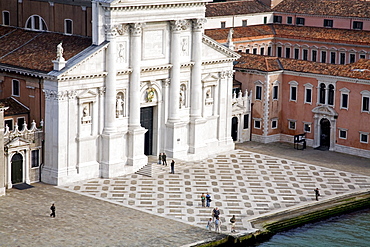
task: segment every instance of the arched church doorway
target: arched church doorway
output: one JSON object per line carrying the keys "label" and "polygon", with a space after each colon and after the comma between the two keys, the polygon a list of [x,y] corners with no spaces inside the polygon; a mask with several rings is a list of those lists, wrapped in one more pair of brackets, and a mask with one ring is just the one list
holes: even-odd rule
{"label": "arched church doorway", "polygon": [[145,107],[140,109],[141,110],[140,119],[141,126],[146,129],[147,129],[147,132],[145,133],[144,144],[144,154],[147,155],[152,155],[153,135],[153,108],[155,107]]}
{"label": "arched church doorway", "polygon": [[11,180],[12,184],[15,184],[23,182],[23,156],[20,154],[18,153],[14,155],[13,156],[11,160]]}
{"label": "arched church doorway", "polygon": [[330,122],[328,119],[324,118],[320,120],[320,130],[321,128],[320,137],[320,148],[323,149],[329,149],[330,145],[330,129],[331,127]]}
{"label": "arched church doorway", "polygon": [[231,132],[232,132],[231,134],[233,141],[237,141],[238,137],[238,119],[237,117],[233,117],[232,120],[232,125]]}

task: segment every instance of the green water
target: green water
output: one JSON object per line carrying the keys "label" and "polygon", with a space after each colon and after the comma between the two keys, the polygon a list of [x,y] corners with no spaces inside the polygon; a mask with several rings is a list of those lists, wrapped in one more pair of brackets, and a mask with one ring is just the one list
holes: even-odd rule
{"label": "green water", "polygon": [[327,220],[309,224],[298,228],[274,235],[269,241],[258,245],[258,247],[370,247],[370,209],[360,211],[336,217],[331,218]]}

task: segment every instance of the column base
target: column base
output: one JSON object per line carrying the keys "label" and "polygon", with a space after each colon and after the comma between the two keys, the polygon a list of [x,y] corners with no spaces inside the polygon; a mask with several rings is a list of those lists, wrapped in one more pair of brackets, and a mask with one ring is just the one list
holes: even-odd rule
{"label": "column base", "polygon": [[127,169],[129,169],[133,172],[136,172],[148,163],[148,158],[144,153],[144,147],[145,143],[144,140],[144,136],[147,131],[147,130],[141,127],[136,127],[130,126],[130,129],[128,133],[128,150],[127,165]]}

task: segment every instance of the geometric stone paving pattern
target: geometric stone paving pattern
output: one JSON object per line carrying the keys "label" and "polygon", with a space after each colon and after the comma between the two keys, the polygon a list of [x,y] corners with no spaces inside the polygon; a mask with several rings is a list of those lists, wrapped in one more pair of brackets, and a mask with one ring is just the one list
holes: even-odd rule
{"label": "geometric stone paving pattern", "polygon": [[[332,197],[337,195],[362,189],[370,189],[370,177],[318,166],[241,150],[235,150],[226,154],[221,154],[201,162],[186,162],[176,161],[175,174],[169,174],[170,168],[157,164],[148,165],[152,170],[152,177],[133,174],[107,179],[100,178],[83,181],[59,187],[66,190],[110,201],[165,217],[176,219],[189,224],[205,227],[207,220],[210,216],[212,208],[218,206],[221,212],[221,221],[227,223],[222,225],[222,231],[230,230],[229,219],[234,214],[238,219],[236,228],[240,230],[251,228],[247,219],[276,210],[312,202],[315,199],[313,189],[319,187],[322,199]],[[201,208],[200,194],[209,192],[213,200],[210,208]]]}

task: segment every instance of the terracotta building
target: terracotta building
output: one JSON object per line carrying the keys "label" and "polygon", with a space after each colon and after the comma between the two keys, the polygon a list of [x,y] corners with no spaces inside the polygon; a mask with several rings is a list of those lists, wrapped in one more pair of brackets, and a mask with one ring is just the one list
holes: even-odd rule
{"label": "terracotta building", "polygon": [[317,148],[326,149],[370,158],[370,124],[370,60],[363,59],[355,63],[344,65],[339,65],[257,55],[240,53],[242,56],[234,67],[236,71],[235,80],[242,82],[241,91],[252,91],[252,140],[266,143],[270,142],[281,141],[293,143],[295,135],[304,134],[308,145]]}

